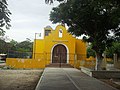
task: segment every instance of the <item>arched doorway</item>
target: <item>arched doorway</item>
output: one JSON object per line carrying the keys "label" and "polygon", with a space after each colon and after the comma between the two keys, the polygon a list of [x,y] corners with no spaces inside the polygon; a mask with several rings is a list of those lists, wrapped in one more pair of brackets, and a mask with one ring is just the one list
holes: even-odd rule
{"label": "arched doorway", "polygon": [[67,63],[67,50],[65,46],[61,44],[56,45],[53,49],[52,54],[52,63]]}

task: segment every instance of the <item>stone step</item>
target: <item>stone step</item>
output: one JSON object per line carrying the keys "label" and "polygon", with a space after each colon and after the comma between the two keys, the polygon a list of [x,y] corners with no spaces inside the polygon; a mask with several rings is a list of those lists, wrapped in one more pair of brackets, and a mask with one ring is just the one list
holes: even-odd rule
{"label": "stone step", "polygon": [[63,63],[52,63],[48,65],[45,66],[48,67],[57,67],[68,68],[72,68],[74,67],[69,64]]}

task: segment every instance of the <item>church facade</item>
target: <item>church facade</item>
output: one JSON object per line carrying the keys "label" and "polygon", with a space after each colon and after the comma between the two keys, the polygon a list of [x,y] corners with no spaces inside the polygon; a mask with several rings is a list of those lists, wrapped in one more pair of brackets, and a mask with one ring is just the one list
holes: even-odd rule
{"label": "church facade", "polygon": [[86,43],[85,43],[81,40],[74,37],[68,32],[64,26],[60,25],[58,25],[54,31],[50,26],[45,27],[44,30],[44,38],[42,39],[35,39],[33,47],[33,57],[34,59],[47,60],[45,61],[46,63],[44,64],[48,65],[52,63],[64,63],[73,65],[75,62],[75,60],[86,60]]}
{"label": "church facade", "polygon": [[65,27],[61,25],[58,25],[54,30],[49,26],[45,27],[44,30],[44,38],[42,39],[37,39],[35,38],[33,46],[33,51],[32,58],[7,58],[6,62],[6,66],[7,65],[13,68],[44,68],[48,65],[53,64],[67,64],[77,68],[80,68],[80,66],[88,66],[92,64],[89,64],[89,62],[91,60],[87,60],[86,55],[86,43],[81,40],[82,39],[77,39],[67,31]]}

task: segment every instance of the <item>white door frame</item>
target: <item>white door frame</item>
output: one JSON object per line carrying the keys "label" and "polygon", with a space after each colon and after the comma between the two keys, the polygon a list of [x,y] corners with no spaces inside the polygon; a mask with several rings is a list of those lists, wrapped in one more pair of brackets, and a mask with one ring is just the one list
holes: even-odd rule
{"label": "white door frame", "polygon": [[52,48],[51,51],[51,64],[52,62],[52,55],[54,47],[61,44],[62,45],[66,47],[67,51],[67,63],[69,63],[69,49],[68,48],[65,44],[61,43],[57,43],[59,44],[55,44]]}

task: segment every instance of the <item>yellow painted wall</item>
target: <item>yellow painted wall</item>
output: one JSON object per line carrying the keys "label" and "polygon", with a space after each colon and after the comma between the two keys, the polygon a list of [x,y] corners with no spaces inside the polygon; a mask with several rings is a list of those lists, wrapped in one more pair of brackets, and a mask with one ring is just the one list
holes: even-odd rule
{"label": "yellow painted wall", "polygon": [[76,52],[77,54],[81,54],[86,55],[86,43],[79,39],[76,39]]}
{"label": "yellow painted wall", "polygon": [[[52,48],[56,45],[60,44],[64,45],[68,48],[68,52],[66,53],[70,53],[74,54],[75,52],[75,50],[76,38],[75,38],[67,32],[66,28],[60,25],[58,25],[55,30],[51,30],[51,34],[50,32],[49,36],[45,36],[43,40],[38,40],[34,41],[34,46],[37,47],[35,51],[35,58],[43,58],[45,57],[41,55],[46,55],[45,59],[46,57],[46,63],[49,64],[51,63],[51,59],[52,55],[51,57],[52,52]],[[63,35],[61,39],[59,36],[59,30],[62,29],[63,31]],[[69,63],[73,63],[73,59],[72,61],[69,61]],[[34,50],[34,47],[33,48]],[[34,55],[33,56],[34,58]]]}
{"label": "yellow painted wall", "polygon": [[[67,31],[65,27],[61,26],[57,26],[55,30],[48,36],[45,38],[45,52],[48,53],[52,54],[52,49],[55,45],[59,44],[63,44],[64,45],[68,48],[68,52],[66,53],[75,53],[75,38],[72,37]],[[59,35],[58,36],[59,32],[60,29],[64,30],[63,31],[63,37],[62,38],[58,37]],[[51,64],[51,56],[49,57],[50,59],[49,58],[50,62]],[[71,62],[69,61],[69,63],[73,63]]]}
{"label": "yellow painted wall", "polygon": [[45,60],[35,59],[27,59],[13,58],[7,58],[6,61],[6,65],[12,68],[34,68],[32,69],[37,68],[45,68]]}
{"label": "yellow painted wall", "polygon": [[34,39],[33,50],[33,59],[39,59],[41,56],[43,59],[44,47],[44,40],[40,39],[36,39],[35,41]]}
{"label": "yellow painted wall", "polygon": [[[72,37],[67,31],[65,27],[58,25],[60,26],[57,26],[55,30],[51,32],[53,33],[49,34],[49,36],[46,36],[44,40],[45,40],[45,50],[43,51],[50,53],[51,53],[51,49],[52,49],[54,45],[58,44],[62,44],[67,46],[69,49],[69,53],[75,53],[75,38]],[[63,37],[61,38],[58,37],[59,35],[58,36],[59,32],[60,29],[64,30],[63,31]]]}
{"label": "yellow painted wall", "polygon": [[76,58],[74,62],[74,67],[78,68],[83,64],[81,64],[83,60],[86,62],[85,59],[86,61],[86,43],[79,39],[76,39],[76,46],[74,47],[76,47],[75,51],[76,55]]}
{"label": "yellow painted wall", "polygon": [[[12,68],[19,68],[17,69],[22,68],[32,69],[39,68],[45,68],[46,65],[50,63],[50,60],[46,61],[48,60],[33,59],[27,59],[13,58],[7,58],[6,61],[6,65]],[[70,63],[73,67],[78,68],[82,67],[80,66],[89,67],[95,67],[95,65],[96,61],[94,60],[78,60],[75,62],[72,61],[72,64],[70,59]]]}
{"label": "yellow painted wall", "polygon": [[[86,60],[86,43],[82,42],[82,40],[77,39],[74,37],[69,33],[68,32],[64,26],[58,25],[55,30],[52,30],[51,28],[51,34],[50,32],[49,36],[45,36],[44,39],[38,39],[34,40],[33,51],[33,55],[32,59],[19,59],[11,58],[7,58],[7,62],[6,60],[7,65],[12,66],[10,67],[21,68],[44,68],[46,64],[47,65],[51,63],[51,59],[52,49],[53,49],[55,45],[61,44],[65,46],[66,47],[67,47],[68,52],[66,53],[70,54],[68,56],[69,62],[68,60],[69,64],[70,64],[75,67],[79,68],[81,61],[82,60]],[[59,37],[59,30],[62,29],[63,33],[62,37]]]}

